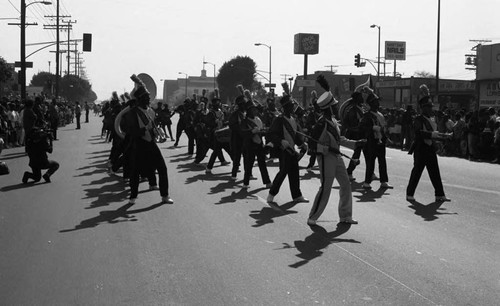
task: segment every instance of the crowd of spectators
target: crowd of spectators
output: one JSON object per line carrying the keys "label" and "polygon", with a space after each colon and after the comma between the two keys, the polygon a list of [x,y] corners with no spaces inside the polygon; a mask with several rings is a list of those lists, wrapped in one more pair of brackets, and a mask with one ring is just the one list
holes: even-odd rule
{"label": "crowd of spectators", "polygon": [[[20,147],[25,145],[25,132],[23,126],[23,114],[25,106],[24,103],[17,99],[12,99],[5,97],[0,97],[0,150],[16,147]],[[74,104],[67,101],[61,101],[51,100],[42,95],[34,97],[34,110],[38,119],[37,126],[44,126],[50,129],[57,127],[62,127],[74,121]]]}
{"label": "crowd of spectators", "polygon": [[[442,140],[438,142],[437,153],[442,156],[453,156],[462,158],[466,158],[473,161],[484,161],[496,163],[500,163],[500,109],[498,112],[493,108],[484,108],[474,111],[444,109],[440,111],[435,111],[435,119],[438,128],[438,132],[451,134],[450,140]],[[412,142],[414,136],[413,125],[413,120],[417,114],[411,105],[404,109],[384,109],[383,113],[385,117],[389,128],[390,140],[389,146],[403,150],[408,150]]]}

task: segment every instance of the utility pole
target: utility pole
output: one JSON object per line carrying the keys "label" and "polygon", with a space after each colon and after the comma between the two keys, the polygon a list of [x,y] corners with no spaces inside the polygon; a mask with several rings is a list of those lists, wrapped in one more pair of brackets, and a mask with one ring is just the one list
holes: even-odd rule
{"label": "utility pole", "polygon": [[45,16],[43,17],[50,18],[56,18],[56,25],[44,25],[44,29],[55,29],[56,31],[56,70],[55,93],[55,94],[56,99],[59,95],[59,91],[60,75],[61,75],[60,70],[60,28],[61,27],[60,23],[60,19],[63,18],[71,18],[71,16],[61,16],[60,13],[60,1],[56,0],[57,5],[56,6],[56,16]]}
{"label": "utility pole", "polygon": [[72,24],[76,23],[78,21],[74,20],[76,21],[67,20],[69,21],[63,21],[63,23],[66,23],[66,26],[65,26],[68,32],[67,49],[67,75],[71,74],[70,73],[70,60],[71,56],[70,39],[70,33],[72,29]]}
{"label": "utility pole", "polygon": [[325,65],[325,67],[330,68],[330,72],[334,73],[333,68],[340,67],[337,65]]}
{"label": "utility pole", "polygon": [[26,9],[27,5],[25,0],[21,0],[21,10],[20,23],[8,23],[8,25],[16,25],[20,26],[21,33],[20,34],[20,71],[18,77],[18,82],[21,87],[21,100],[26,100],[26,49],[25,51],[26,45],[26,36],[25,38],[26,31],[26,27],[32,25],[37,25],[37,23],[26,23]]}

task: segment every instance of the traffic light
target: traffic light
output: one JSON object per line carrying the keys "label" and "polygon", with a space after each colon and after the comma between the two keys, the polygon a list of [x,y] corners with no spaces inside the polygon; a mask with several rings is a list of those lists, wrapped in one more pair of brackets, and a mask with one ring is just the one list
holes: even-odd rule
{"label": "traffic light", "polygon": [[92,46],[92,34],[84,33],[83,36],[83,51],[87,52],[91,52]]}
{"label": "traffic light", "polygon": [[361,65],[360,58],[361,60],[360,55],[359,53],[355,55],[355,65],[356,67],[360,67]]}

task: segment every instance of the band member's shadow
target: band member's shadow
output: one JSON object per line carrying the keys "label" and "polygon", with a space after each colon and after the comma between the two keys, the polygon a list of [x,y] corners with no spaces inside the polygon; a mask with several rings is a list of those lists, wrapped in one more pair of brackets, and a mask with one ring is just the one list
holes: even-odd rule
{"label": "band member's shadow", "polygon": [[[129,192],[125,187],[124,183],[117,181],[113,184],[109,185],[102,185],[97,188],[93,188],[83,189],[86,194],[83,200],[93,199],[85,209],[91,209],[104,206],[107,206],[111,203],[118,202],[122,202],[126,200]],[[92,183],[86,186],[95,185]]]}
{"label": "band member's shadow", "polygon": [[284,204],[280,206],[274,203],[268,203],[269,206],[265,206],[259,211],[256,210],[251,212],[249,216],[254,219],[255,219],[256,223],[251,227],[260,227],[269,224],[274,223],[274,218],[276,218],[292,214],[296,214],[298,212],[293,210],[288,210],[297,205],[297,202],[292,201]]}
{"label": "band member's shadow", "polygon": [[230,180],[230,177],[231,173],[230,172],[226,173],[223,173],[217,176],[217,178],[224,181],[215,186],[210,188],[210,193],[208,194],[215,194],[224,192],[228,189],[233,189],[237,183],[238,182]]}
{"label": "band member's shadow", "polygon": [[221,197],[220,201],[216,203],[215,204],[215,205],[219,205],[238,202],[249,198],[256,198],[258,197],[254,195],[267,188],[261,188],[250,190],[247,189],[249,188],[241,188],[239,191],[235,192],[235,191],[231,192],[231,194],[227,196]]}
{"label": "band member's shadow", "polygon": [[109,158],[109,154],[105,154],[105,153],[101,155],[92,156],[87,158],[88,159],[107,159]]}
{"label": "band member's shadow", "polygon": [[7,192],[20,189],[28,188],[42,184],[46,184],[47,183],[43,180],[36,182],[31,181],[26,184],[22,183],[19,183],[14,185],[2,187],[0,190],[0,192]]}
{"label": "band member's shadow", "polygon": [[300,177],[302,181],[303,180],[308,180],[316,178],[320,178],[320,174],[318,170],[318,172],[310,171],[306,171],[305,174]]}
{"label": "band member's shadow", "polygon": [[115,210],[107,211],[101,211],[98,216],[87,219],[82,221],[72,229],[59,230],[60,233],[64,233],[83,229],[96,227],[101,224],[107,223],[110,224],[114,224],[123,222],[136,221],[138,220],[134,214],[150,211],[164,205],[163,203],[158,203],[145,208],[132,210],[127,210],[134,204],[126,204]]}
{"label": "band member's shadow", "polygon": [[90,152],[85,154],[92,155],[97,154],[101,154],[108,153],[108,156],[111,150],[107,149],[109,150],[98,151]]}
{"label": "band member's shadow", "polygon": [[411,206],[407,206],[415,211],[415,215],[417,215],[421,217],[426,221],[433,221],[437,219],[438,219],[437,215],[456,215],[459,213],[452,213],[444,212],[445,208],[441,208],[442,203],[444,202],[433,202],[426,205],[423,204],[417,201],[411,201]]}
{"label": "band member's shadow", "polygon": [[29,156],[24,152],[17,152],[19,153],[14,153],[4,154],[0,156],[0,161],[3,161],[15,159]]}
{"label": "band member's shadow", "polygon": [[[73,177],[82,177],[91,176],[95,174],[102,173],[106,172],[107,171],[106,166],[94,166],[89,168],[94,168],[94,170],[92,171],[85,172],[78,175],[74,175]],[[83,170],[90,167],[83,167],[82,170]]]}
{"label": "band member's shadow", "polygon": [[[385,193],[390,189],[384,188],[380,188],[376,190],[372,189],[366,189],[362,188],[362,183],[351,183],[352,188],[353,192],[359,192],[360,194],[353,195],[353,197],[358,199],[357,203],[358,202],[376,202],[376,200],[381,198],[384,195],[388,195],[388,193]],[[334,189],[339,189],[340,187],[335,185]]]}
{"label": "band member's shadow", "polygon": [[188,162],[190,163],[178,164],[177,167],[178,172],[190,172],[201,171],[205,171],[205,168],[200,164],[196,164],[193,162]]}
{"label": "band member's shadow", "polygon": [[295,263],[288,265],[292,268],[298,268],[321,256],[324,252],[323,249],[327,248],[330,244],[343,242],[352,243],[362,243],[353,239],[342,239],[337,237],[347,232],[350,228],[350,224],[338,223],[335,231],[331,232],[327,232],[326,229],[319,225],[311,226],[313,233],[303,240],[294,241],[294,245],[287,243],[283,243],[283,247],[279,249],[285,249],[296,248],[299,253],[296,256],[302,259]]}
{"label": "band member's shadow", "polygon": [[210,181],[215,181],[226,180],[227,182],[227,173],[225,174],[222,173],[218,174],[211,174],[201,173],[194,176],[190,177],[186,179],[186,184],[189,184],[197,182]]}

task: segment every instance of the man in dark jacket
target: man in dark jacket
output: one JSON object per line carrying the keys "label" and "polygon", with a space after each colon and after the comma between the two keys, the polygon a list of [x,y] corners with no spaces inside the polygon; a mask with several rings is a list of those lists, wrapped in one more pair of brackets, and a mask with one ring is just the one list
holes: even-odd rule
{"label": "man in dark jacket", "polygon": [[286,176],[288,176],[291,194],[293,201],[297,203],[302,202],[310,202],[302,194],[300,187],[300,182],[298,158],[299,153],[295,151],[295,144],[303,149],[307,149],[307,144],[301,134],[297,133],[302,131],[300,126],[292,116],[294,108],[294,104],[289,95],[284,95],[280,102],[283,108],[284,113],[275,119],[269,130],[268,137],[273,146],[280,149],[279,164],[279,170],[274,179],[266,201],[269,203],[274,203],[274,198],[279,192],[281,186]]}
{"label": "man in dark jacket", "polygon": [[406,197],[407,201],[411,202],[415,201],[414,194],[423,171],[426,167],[428,172],[431,182],[435,190],[435,196],[436,202],[440,202],[451,201],[445,195],[439,169],[437,156],[434,145],[434,139],[445,138],[449,135],[437,132],[437,123],[431,118],[433,105],[430,96],[425,96],[419,100],[421,115],[417,116],[414,121],[415,140],[408,153],[414,155],[414,164],[406,191]]}
{"label": "man in dark jacket", "polygon": [[50,176],[59,169],[59,164],[55,161],[48,159],[47,152],[51,154],[53,149],[52,144],[52,135],[50,131],[46,131],[36,127],[33,127],[27,134],[26,147],[29,158],[29,165],[32,169],[32,173],[25,171],[22,180],[23,184],[27,184],[29,179],[31,179],[36,183],[42,178],[41,169],[48,169],[48,171],[42,176],[47,183],[51,183]]}

